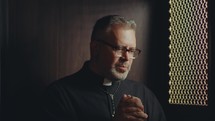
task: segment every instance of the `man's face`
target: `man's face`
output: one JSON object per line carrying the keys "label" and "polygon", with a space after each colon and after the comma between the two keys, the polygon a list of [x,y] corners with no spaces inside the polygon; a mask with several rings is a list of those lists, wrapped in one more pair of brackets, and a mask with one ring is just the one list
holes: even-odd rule
{"label": "man's face", "polygon": [[[115,51],[109,46],[108,46],[104,44],[100,43],[102,47],[100,49],[98,56],[97,65],[98,63],[99,73],[101,74],[107,78],[113,81],[116,80],[124,80],[127,76],[130,70],[133,60],[128,56],[128,52],[122,53],[121,57],[116,55]],[[117,27],[117,26],[112,29],[113,31],[110,33],[108,35],[103,41],[115,46],[120,46],[125,47],[128,49],[132,48],[136,48],[136,40],[135,31],[131,29],[126,29],[121,27]]]}

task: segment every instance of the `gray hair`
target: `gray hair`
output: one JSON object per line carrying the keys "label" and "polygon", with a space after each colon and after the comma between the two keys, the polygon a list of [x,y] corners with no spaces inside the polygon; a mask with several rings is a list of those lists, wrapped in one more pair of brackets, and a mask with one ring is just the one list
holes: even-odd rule
{"label": "gray hair", "polygon": [[122,16],[118,15],[107,15],[109,16],[105,16],[96,21],[96,25],[95,23],[91,36],[91,41],[99,39],[102,39],[98,37],[103,36],[100,34],[105,34],[103,33],[108,32],[110,31],[112,26],[115,25],[119,25],[127,29],[133,29],[135,32],[136,28],[136,24],[134,20],[129,20]]}

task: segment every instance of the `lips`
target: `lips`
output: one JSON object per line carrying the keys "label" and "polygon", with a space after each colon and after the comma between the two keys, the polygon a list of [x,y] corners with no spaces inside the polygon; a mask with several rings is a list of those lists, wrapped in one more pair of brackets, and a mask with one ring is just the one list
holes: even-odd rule
{"label": "lips", "polygon": [[127,66],[119,65],[118,65],[116,69],[117,69],[117,71],[121,72],[125,72],[129,69],[128,68]]}

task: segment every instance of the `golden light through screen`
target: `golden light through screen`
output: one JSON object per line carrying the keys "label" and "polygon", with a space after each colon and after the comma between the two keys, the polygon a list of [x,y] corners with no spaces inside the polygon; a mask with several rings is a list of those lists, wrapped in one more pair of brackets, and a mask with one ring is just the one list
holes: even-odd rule
{"label": "golden light through screen", "polygon": [[193,105],[197,105],[206,106],[208,105],[208,5],[207,0],[169,0],[170,8],[169,12],[170,16],[169,22],[171,23],[169,28],[170,34],[169,38],[170,42],[169,49],[170,49],[169,60],[170,58],[169,67],[170,71],[169,72],[169,78],[170,76],[169,85],[169,103],[172,104]]}

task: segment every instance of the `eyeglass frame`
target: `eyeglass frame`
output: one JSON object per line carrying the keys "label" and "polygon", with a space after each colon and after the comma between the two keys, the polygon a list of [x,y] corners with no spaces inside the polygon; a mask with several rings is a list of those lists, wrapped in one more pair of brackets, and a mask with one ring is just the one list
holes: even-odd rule
{"label": "eyeglass frame", "polygon": [[[134,55],[128,58],[132,59],[136,59],[136,57],[138,57],[141,52],[141,50],[137,48],[127,49],[127,47],[121,46],[119,46],[113,45],[103,40],[100,39],[95,41],[100,42],[103,44],[108,46],[112,48],[112,49],[115,53],[119,58],[120,57],[124,56],[123,55],[123,53],[127,52],[131,54],[132,52],[133,54]],[[118,52],[118,56],[117,54],[117,51],[119,51],[120,51],[120,55],[119,56],[119,52]]]}

